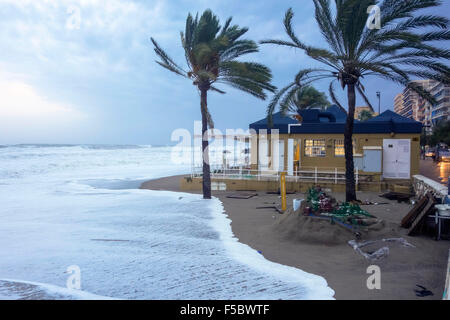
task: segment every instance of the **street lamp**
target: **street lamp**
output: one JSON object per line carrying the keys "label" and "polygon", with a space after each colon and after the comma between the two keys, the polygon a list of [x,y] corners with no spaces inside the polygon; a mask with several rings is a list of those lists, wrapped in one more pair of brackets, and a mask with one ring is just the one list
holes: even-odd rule
{"label": "street lamp", "polygon": [[378,112],[379,110],[378,114],[381,114],[381,103],[380,101],[381,97],[381,93],[382,92],[378,91],[376,93],[378,100],[379,104],[378,102]]}

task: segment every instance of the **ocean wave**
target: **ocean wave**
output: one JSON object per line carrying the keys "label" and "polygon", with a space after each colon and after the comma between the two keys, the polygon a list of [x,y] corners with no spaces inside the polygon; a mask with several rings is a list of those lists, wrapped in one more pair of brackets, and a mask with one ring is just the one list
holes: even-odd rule
{"label": "ocean wave", "polygon": [[114,298],[107,297],[93,294],[82,290],[70,289],[50,284],[36,282],[8,279],[0,279],[0,300],[113,300]]}
{"label": "ocean wave", "polygon": [[16,144],[14,145],[0,145],[0,148],[21,148],[25,149],[30,148],[63,148],[80,147],[84,149],[103,150],[131,149],[150,148],[152,145],[137,145],[127,144],[123,145],[119,144]]}
{"label": "ocean wave", "polygon": [[131,149],[136,149],[147,148],[150,146],[138,145],[107,145],[102,144],[98,145],[93,144],[91,145],[80,145],[81,147],[85,149],[100,150],[112,150]]}
{"label": "ocean wave", "polygon": [[78,145],[70,144],[16,144],[14,145],[10,145],[7,147],[22,148],[56,148],[73,147]]}

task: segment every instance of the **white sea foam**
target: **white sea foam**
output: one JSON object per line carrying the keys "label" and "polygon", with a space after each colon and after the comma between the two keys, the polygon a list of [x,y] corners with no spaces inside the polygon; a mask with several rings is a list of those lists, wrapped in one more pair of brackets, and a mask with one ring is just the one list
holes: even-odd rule
{"label": "white sea foam", "polygon": [[[0,149],[0,192],[2,199],[0,210],[0,279],[20,279],[31,282],[37,292],[48,292],[41,298],[72,299],[88,299],[86,291],[98,296],[126,299],[328,299],[334,294],[323,278],[289,267],[267,261],[261,254],[241,243],[233,236],[229,221],[218,198],[206,202],[198,195],[160,191],[139,190],[135,188],[146,179],[189,172],[189,164],[174,166],[170,163],[170,147],[135,147],[30,146],[10,146]],[[65,272],[69,265],[79,265],[81,272],[81,290],[78,296],[65,292],[56,294],[54,289],[64,287],[68,276]],[[20,291],[2,289],[0,297],[22,298]]]}
{"label": "white sea foam", "polygon": [[305,299],[312,299],[316,300],[323,299],[328,299],[334,296],[334,291],[328,287],[326,280],[322,277],[309,273],[293,267],[283,265],[269,261],[263,257],[260,253],[248,246],[240,242],[238,238],[234,236],[231,227],[231,220],[225,214],[222,203],[217,199],[215,199],[212,210],[216,213],[212,225],[220,234],[225,247],[230,255],[236,260],[247,265],[252,269],[265,274],[270,274],[283,281],[294,285],[298,284],[306,289],[305,295],[300,298]]}
{"label": "white sea foam", "polygon": [[112,300],[112,298],[97,295],[87,292],[75,289],[70,289],[49,284],[9,279],[0,279],[0,300],[51,300],[55,299],[62,300]]}

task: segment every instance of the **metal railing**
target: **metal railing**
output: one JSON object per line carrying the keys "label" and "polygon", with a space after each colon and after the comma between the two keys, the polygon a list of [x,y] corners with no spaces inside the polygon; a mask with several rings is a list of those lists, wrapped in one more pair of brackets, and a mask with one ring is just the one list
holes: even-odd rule
{"label": "metal railing", "polygon": [[[253,170],[248,167],[232,167],[228,168],[221,165],[210,165],[211,178],[226,179],[234,179],[241,180],[245,179],[249,180],[268,181],[279,181],[281,172],[268,170]],[[327,168],[323,167],[302,167],[298,170],[294,170],[292,175],[286,175],[286,181],[291,182],[310,181],[314,181],[315,184],[321,181],[333,182],[337,184],[346,180],[345,175],[345,168],[331,167]],[[203,176],[202,167],[193,167],[192,170],[191,177],[194,178]],[[358,185],[360,178],[359,168],[355,168],[355,183]]]}

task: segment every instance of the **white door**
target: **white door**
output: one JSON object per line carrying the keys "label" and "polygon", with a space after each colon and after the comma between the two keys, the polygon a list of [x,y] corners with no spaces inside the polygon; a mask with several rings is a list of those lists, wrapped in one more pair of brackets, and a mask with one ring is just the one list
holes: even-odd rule
{"label": "white door", "polygon": [[294,163],[294,140],[292,139],[288,139],[288,165],[287,169],[288,171],[288,175],[291,176],[293,175]]}
{"label": "white door", "polygon": [[258,166],[259,170],[263,171],[267,171],[269,162],[268,155],[268,142],[267,138],[260,138],[258,142],[259,142],[258,147]]}
{"label": "white door", "polygon": [[279,149],[278,147],[279,156],[278,171],[280,172],[284,171],[284,161],[285,157],[284,152],[285,143],[284,140],[279,140]]}
{"label": "white door", "polygon": [[397,174],[398,178],[403,179],[409,179],[410,177],[410,161],[411,157],[410,146],[410,140],[408,139],[398,139],[397,142],[398,153],[397,154],[397,165],[398,163]]}
{"label": "white door", "polygon": [[383,139],[383,178],[404,179],[410,179],[410,139]]}

